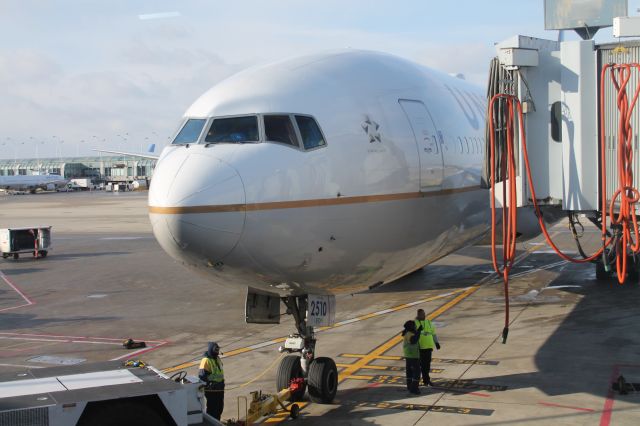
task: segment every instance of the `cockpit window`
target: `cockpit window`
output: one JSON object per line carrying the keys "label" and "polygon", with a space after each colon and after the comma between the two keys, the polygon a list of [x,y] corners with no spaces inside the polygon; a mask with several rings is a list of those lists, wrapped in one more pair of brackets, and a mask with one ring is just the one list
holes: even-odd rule
{"label": "cockpit window", "polygon": [[302,116],[296,115],[295,117],[303,142],[304,148],[308,150],[314,148],[322,146],[326,144],[323,136],[317,124],[313,118],[306,116]]}
{"label": "cockpit window", "polygon": [[172,144],[184,144],[195,143],[197,142],[203,127],[206,121],[205,119],[189,119],[182,128],[178,134],[173,141]]}
{"label": "cockpit window", "polygon": [[289,116],[287,115],[264,115],[265,136],[267,141],[277,142],[294,146],[299,148],[299,145],[294,127]]}
{"label": "cockpit window", "polygon": [[242,117],[222,118],[215,118],[205,138],[205,142],[210,143],[244,143],[259,142],[259,137],[258,122],[256,116],[246,116]]}

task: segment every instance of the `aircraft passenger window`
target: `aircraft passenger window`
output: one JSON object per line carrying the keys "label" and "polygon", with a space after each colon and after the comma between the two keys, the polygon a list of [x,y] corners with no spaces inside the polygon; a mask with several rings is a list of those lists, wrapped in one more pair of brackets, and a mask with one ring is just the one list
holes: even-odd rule
{"label": "aircraft passenger window", "polygon": [[299,145],[293,125],[289,116],[287,115],[264,115],[265,136],[267,141],[278,142],[298,147]]}
{"label": "aircraft passenger window", "polygon": [[210,143],[250,143],[259,141],[259,134],[257,116],[246,116],[244,117],[218,118],[214,120],[205,138],[205,142]]}
{"label": "aircraft passenger window", "polygon": [[189,119],[182,128],[172,143],[173,144],[183,144],[196,143],[198,139],[206,120],[204,119]]}
{"label": "aircraft passenger window", "polygon": [[313,118],[305,116],[300,116],[296,115],[295,119],[301,134],[304,147],[307,150],[318,147],[326,145],[326,143],[320,130],[316,122]]}

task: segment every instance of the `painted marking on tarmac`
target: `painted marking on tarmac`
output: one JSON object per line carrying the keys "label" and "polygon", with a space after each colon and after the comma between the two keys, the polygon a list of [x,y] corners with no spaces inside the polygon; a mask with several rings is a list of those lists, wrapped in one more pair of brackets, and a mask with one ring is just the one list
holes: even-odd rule
{"label": "painted marking on tarmac", "polygon": [[[434,384],[433,388],[448,390],[454,390],[458,391],[465,390],[482,390],[496,392],[506,391],[509,387],[502,385],[492,385],[477,383],[473,380],[465,379],[456,379],[434,378],[430,380]],[[372,376],[366,376],[371,383],[406,385],[406,377],[397,375],[376,375]],[[355,376],[353,375],[348,378],[360,378],[366,380],[364,376]]]}
{"label": "painted marking on tarmac", "polygon": [[[321,332],[331,330],[340,327],[399,311],[405,309],[424,303],[449,297],[469,290],[467,289],[461,289],[422,299],[412,302],[395,306],[390,308],[362,315],[354,318],[338,322],[331,326],[318,328],[315,332]],[[220,358],[227,358],[273,345],[284,342],[286,337],[277,338],[245,347],[232,350],[224,353]],[[170,373],[187,368],[193,367],[199,363],[200,356],[187,362],[161,370],[165,373]]]}
{"label": "painted marking on tarmac", "polygon": [[[285,421],[289,416],[289,412],[279,409],[277,413],[260,423],[279,423]],[[295,402],[299,407],[300,410],[309,404],[309,402]],[[293,404],[288,402],[285,406],[288,408]]]}
{"label": "painted marking on tarmac", "polygon": [[20,368],[35,369],[42,368],[46,368],[43,366],[35,366],[19,364],[10,364],[0,363],[0,367],[5,367]]}
{"label": "painted marking on tarmac", "polygon": [[128,237],[122,236],[124,237],[104,237],[99,239],[102,240],[132,240],[147,239],[151,239],[151,237]]}
{"label": "painted marking on tarmac", "polygon": [[608,388],[607,397],[605,401],[600,420],[600,426],[608,426],[611,424],[611,420],[615,398],[615,392],[612,384],[616,382],[621,372],[621,368],[640,368],[640,365],[634,364],[616,364],[612,366],[611,375],[607,384]]}
{"label": "painted marking on tarmac", "polygon": [[[342,371],[338,373],[338,383],[342,383],[361,369],[369,364],[378,357],[381,356],[402,341],[402,336],[398,333],[388,340],[375,348],[368,354],[366,354],[358,360],[352,364],[348,364]],[[474,286],[468,287],[454,298],[441,306],[429,314],[427,318],[433,320],[441,315],[477,291],[480,287],[481,282],[487,281],[492,277],[486,277]],[[282,421],[287,418],[280,416],[278,417],[272,417],[267,420],[270,423],[277,423]]]}
{"label": "painted marking on tarmac", "polygon": [[553,403],[543,402],[542,401],[537,403],[540,405],[546,406],[550,407],[563,408],[565,408],[578,411],[589,412],[595,412],[595,410],[593,409],[570,406]]}
{"label": "painted marking on tarmac", "polygon": [[[391,371],[404,372],[406,367],[398,366],[394,366],[372,365],[368,365],[362,368],[364,369],[373,370]],[[444,372],[444,369],[436,369],[432,368],[429,373],[439,374]],[[343,368],[347,367],[351,364],[345,364],[337,363],[336,366]]]}
{"label": "painted marking on tarmac", "polygon": [[0,273],[0,278],[3,281],[16,292],[17,292],[26,303],[16,306],[4,308],[0,309],[0,312],[11,310],[23,307],[34,305],[36,302],[32,300],[28,297],[13,283],[9,279],[1,270]]}
{"label": "painted marking on tarmac", "polygon": [[[360,358],[352,364],[348,364],[339,374],[338,384],[343,382],[376,359],[384,359],[384,354],[401,342],[403,338],[399,333],[392,337],[375,348],[370,352],[357,357]],[[492,274],[484,278],[474,285],[465,289],[454,298],[433,311],[427,316],[428,319],[433,320],[457,305],[478,290],[482,284],[491,281],[494,277]],[[527,257],[525,252],[516,262]],[[279,422],[285,419],[281,417],[277,420],[268,422]],[[401,357],[393,357],[392,359],[398,359]],[[272,416],[269,420],[273,419]]]}
{"label": "painted marking on tarmac", "polygon": [[[396,335],[386,341],[367,354],[358,355],[350,354],[342,354],[345,356],[351,356],[360,359],[352,364],[348,364],[339,374],[339,384],[366,366],[372,361],[376,359],[387,359],[396,360],[402,357],[397,357],[385,356],[384,354],[402,341],[402,336]],[[472,286],[467,288],[463,292],[453,299],[432,312],[427,317],[431,320],[433,320],[455,306],[478,290],[484,284],[492,281],[499,275],[494,272],[482,279]],[[536,247],[530,247],[522,254],[516,258],[514,265],[518,264],[526,258],[530,254],[539,249]],[[283,421],[286,417],[278,417],[276,421],[273,416],[266,421],[270,423]],[[479,360],[462,360],[472,362],[464,362],[482,365]],[[484,361],[489,365],[497,365],[499,361]],[[481,396],[487,396],[482,393]],[[555,231],[552,236],[556,235]]]}
{"label": "painted marking on tarmac", "polygon": [[568,261],[563,260],[561,261],[560,261],[541,266],[518,273],[514,274],[511,275],[510,278],[516,278],[528,275],[533,274],[542,270],[548,270],[552,269],[556,267],[565,265],[569,263]]}
{"label": "painted marking on tarmac", "polygon": [[[499,361],[491,360],[479,360],[457,359],[446,359],[433,357],[432,359],[432,363],[455,364],[464,364],[485,365],[489,365],[494,366],[499,364]],[[377,359],[386,360],[404,360],[404,358],[400,356],[390,356],[382,355],[374,357]],[[357,358],[361,358],[367,355],[365,354],[341,354],[337,357]]]}
{"label": "painted marking on tarmac", "polygon": [[461,407],[430,405],[387,402],[349,401],[342,401],[343,404],[357,407],[368,408],[386,409],[424,411],[454,414],[489,416],[493,414],[494,410],[490,409],[484,409]]}
{"label": "painted marking on tarmac", "polygon": [[[120,338],[88,337],[82,336],[69,336],[59,335],[37,334],[27,334],[4,332],[0,332],[0,340],[35,342],[47,342],[51,344],[60,343],[70,343],[117,346],[121,348],[122,342],[126,339]],[[110,360],[119,360],[136,356],[155,350],[169,343],[168,341],[163,341],[139,339],[132,340],[144,341],[151,346],[135,351],[126,353]]]}

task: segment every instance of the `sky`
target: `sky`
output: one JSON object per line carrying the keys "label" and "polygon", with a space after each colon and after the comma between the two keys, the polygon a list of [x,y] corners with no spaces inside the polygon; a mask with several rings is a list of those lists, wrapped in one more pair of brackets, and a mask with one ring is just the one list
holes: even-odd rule
{"label": "sky", "polygon": [[[471,82],[484,86],[489,61],[495,54],[494,44],[517,34],[557,40],[557,31],[544,31],[543,0],[321,0],[152,0],[0,0],[0,159],[94,155],[93,149],[111,149],[140,152],[153,142],[160,148],[168,143],[187,108],[204,92],[221,80],[247,67],[314,52],[339,48],[365,49],[391,53],[449,73],[461,73]],[[637,15],[640,0],[629,0],[630,15]],[[611,29],[599,32],[598,41],[611,39]]]}

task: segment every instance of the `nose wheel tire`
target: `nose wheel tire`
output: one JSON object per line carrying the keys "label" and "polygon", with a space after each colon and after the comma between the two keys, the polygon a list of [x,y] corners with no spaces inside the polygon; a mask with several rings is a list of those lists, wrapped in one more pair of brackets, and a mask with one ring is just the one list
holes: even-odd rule
{"label": "nose wheel tire", "polygon": [[[303,373],[300,361],[300,357],[295,355],[288,355],[282,359],[276,374],[276,391],[279,392],[283,389],[289,388],[292,380],[303,377]],[[305,391],[305,386],[302,386],[299,390],[292,394],[291,401],[300,401],[303,399]]]}
{"label": "nose wheel tire", "polygon": [[331,358],[323,357],[317,357],[310,365],[308,375],[308,384],[309,396],[313,402],[327,404],[332,402],[336,396],[338,383],[338,374],[336,364]]}

